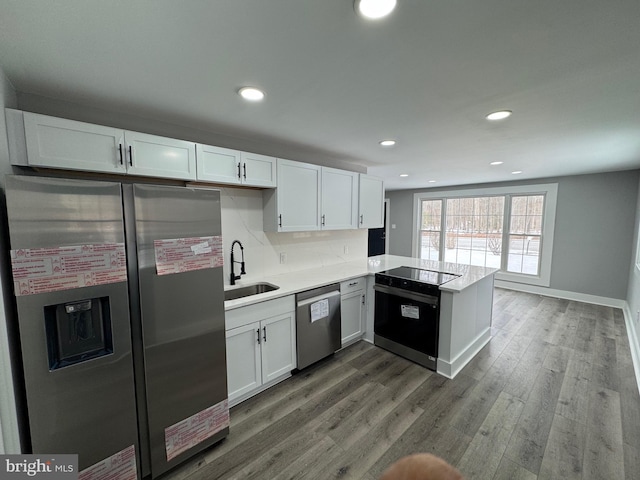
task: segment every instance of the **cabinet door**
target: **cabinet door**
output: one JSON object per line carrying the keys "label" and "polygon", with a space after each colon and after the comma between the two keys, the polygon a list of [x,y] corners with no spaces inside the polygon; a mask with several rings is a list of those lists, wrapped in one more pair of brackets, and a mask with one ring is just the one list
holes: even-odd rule
{"label": "cabinet door", "polygon": [[226,334],[227,373],[228,393],[230,402],[256,389],[262,385],[261,368],[260,345],[257,340],[261,334],[259,321],[251,324],[228,330]]}
{"label": "cabinet door", "polygon": [[124,156],[124,131],[119,129],[41,115],[28,112],[23,112],[27,156],[29,165],[56,168],[113,173],[125,173]]}
{"label": "cabinet door", "polygon": [[311,231],[320,229],[320,184],[321,180],[320,173],[321,167],[314,165],[282,159],[277,160],[277,201],[278,231],[282,232],[295,231]]}
{"label": "cabinet door", "polygon": [[241,152],[242,168],[242,183],[249,186],[270,187],[276,187],[276,158],[253,153]]}
{"label": "cabinet door", "polygon": [[295,343],[295,335],[294,312],[285,314],[261,321],[262,347],[262,379],[265,384],[281,376],[289,373],[296,368]]}
{"label": "cabinet door", "polygon": [[341,296],[341,312],[342,346],[360,337],[363,331],[364,301],[364,290],[358,290]]}
{"label": "cabinet door", "polygon": [[360,174],[359,197],[359,228],[382,228],[384,225],[384,188],[383,179],[367,175]]}
{"label": "cabinet door", "polygon": [[241,160],[239,151],[206,145],[198,144],[196,146],[197,180],[234,184],[241,184]]}
{"label": "cabinet door", "polygon": [[163,137],[136,132],[126,131],[125,136],[127,167],[127,173],[134,175],[190,180],[196,180],[196,166],[195,143]]}
{"label": "cabinet door", "polygon": [[358,174],[356,173],[332,168],[322,167],[322,193],[321,197],[322,205],[321,228],[326,230],[343,229],[357,229],[358,201]]}

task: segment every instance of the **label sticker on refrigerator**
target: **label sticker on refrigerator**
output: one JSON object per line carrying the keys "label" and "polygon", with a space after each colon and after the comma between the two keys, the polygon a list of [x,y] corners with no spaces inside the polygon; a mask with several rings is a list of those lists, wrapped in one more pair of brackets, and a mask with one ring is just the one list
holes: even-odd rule
{"label": "label sticker on refrigerator", "polygon": [[311,317],[311,323],[320,320],[329,316],[329,299],[323,299],[310,305]]}
{"label": "label sticker on refrigerator", "polygon": [[165,444],[167,461],[170,461],[177,456],[229,426],[229,414],[228,399],[225,400],[191,416],[169,427],[165,428]]}
{"label": "label sticker on refrigerator", "polygon": [[80,472],[78,480],[137,480],[137,472],[135,451],[135,447],[132,445],[117,453],[85,469]]}
{"label": "label sticker on refrigerator", "polygon": [[125,243],[104,243],[69,246],[23,249],[10,250],[14,284],[16,296],[37,294],[126,281],[127,277]]}
{"label": "label sticker on refrigerator", "polygon": [[420,317],[420,313],[419,308],[418,306],[408,305],[401,305],[401,316],[407,318],[415,319],[419,319]]}
{"label": "label sticker on refrigerator", "polygon": [[174,239],[154,240],[156,268],[157,275],[164,275],[173,274],[196,270],[219,267],[223,265],[222,238],[221,236],[182,238]]}

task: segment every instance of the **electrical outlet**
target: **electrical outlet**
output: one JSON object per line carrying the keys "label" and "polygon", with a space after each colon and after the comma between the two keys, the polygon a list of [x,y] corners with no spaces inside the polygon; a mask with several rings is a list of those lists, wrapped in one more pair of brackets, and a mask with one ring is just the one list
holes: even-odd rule
{"label": "electrical outlet", "polygon": [[287,254],[285,252],[281,252],[283,253],[280,253],[280,264],[285,264],[287,261]]}
{"label": "electrical outlet", "polygon": [[346,254],[350,253],[349,252],[349,247],[346,245],[344,245],[343,249],[343,253]]}

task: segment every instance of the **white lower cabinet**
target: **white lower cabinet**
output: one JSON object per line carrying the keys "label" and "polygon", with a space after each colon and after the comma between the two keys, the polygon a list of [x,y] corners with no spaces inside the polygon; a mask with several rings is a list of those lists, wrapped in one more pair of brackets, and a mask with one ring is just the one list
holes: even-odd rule
{"label": "white lower cabinet", "polygon": [[342,347],[361,338],[363,334],[366,311],[365,305],[366,301],[365,294],[366,282],[366,278],[362,277],[354,280],[346,281],[341,283],[341,339]]}
{"label": "white lower cabinet", "polygon": [[232,310],[226,312],[227,381],[229,404],[234,405],[242,401],[289,376],[296,366],[294,296],[282,298]]}

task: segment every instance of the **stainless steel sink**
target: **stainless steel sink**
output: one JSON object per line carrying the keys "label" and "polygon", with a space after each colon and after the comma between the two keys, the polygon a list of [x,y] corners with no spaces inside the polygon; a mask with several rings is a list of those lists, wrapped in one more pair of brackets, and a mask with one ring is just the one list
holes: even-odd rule
{"label": "stainless steel sink", "polygon": [[232,289],[224,291],[224,300],[226,301],[268,292],[276,290],[280,288],[280,287],[269,283],[263,282]]}

